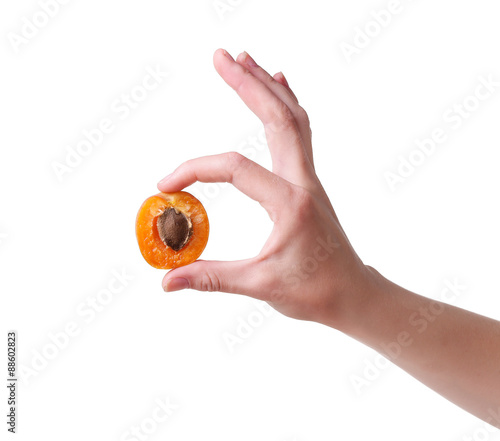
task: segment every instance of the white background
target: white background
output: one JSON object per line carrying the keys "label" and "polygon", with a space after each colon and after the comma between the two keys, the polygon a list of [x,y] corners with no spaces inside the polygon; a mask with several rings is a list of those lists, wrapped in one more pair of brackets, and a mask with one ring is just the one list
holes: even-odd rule
{"label": "white background", "polygon": [[[423,440],[500,439],[499,435],[485,431],[485,424],[453,405],[394,366],[382,369],[358,395],[352,383],[353,375],[362,376],[366,363],[377,359],[374,352],[332,329],[270,313],[231,353],[224,338],[250,317],[263,318],[255,301],[241,296],[190,291],[166,294],[160,286],[164,272],[149,267],[139,254],[134,231],[135,214],[144,199],[157,192],[155,183],[187,158],[245,148],[257,162],[270,167],[268,151],[249,147],[249,140],[260,133],[260,123],[213,69],[212,54],[220,46],[235,56],[245,49],[271,74],[282,70],[311,118],[317,171],[360,258],[402,286],[437,299],[448,281],[457,280],[466,287],[454,304],[500,319],[498,173],[500,91],[498,87],[457,130],[443,119],[443,113],[473,94],[480,76],[500,79],[498,1],[401,1],[401,12],[349,62],[341,49],[342,42],[353,44],[357,30],[373,20],[372,13],[388,7],[388,1],[296,1],[242,0],[218,15],[212,0],[168,1],[70,0],[32,36],[17,47],[12,41],[42,8],[35,0],[17,0],[0,6],[0,104],[0,275],[2,345],[10,328],[18,331],[19,364],[30,369],[19,386],[18,440],[129,440],[131,427],[149,424],[159,398],[179,407],[145,439],[303,441],[383,439]],[[232,189],[199,185],[191,191],[204,195],[212,232],[203,258],[228,260],[256,255],[272,227],[263,209]],[[442,127],[449,137],[392,192],[383,174],[397,171],[400,156],[408,159],[417,139],[428,138],[436,127]],[[115,130],[59,180],[53,169],[83,138],[83,131],[97,128],[102,117],[112,119]],[[147,70],[159,66],[170,75],[124,119],[111,104],[142,82]],[[133,279],[91,318],[87,304],[113,280],[113,271],[126,271]],[[72,322],[80,334],[65,340],[59,334]],[[60,336],[60,350],[50,343],[54,335]],[[6,389],[2,383],[2,409],[6,408]],[[53,359],[41,363],[43,351]]]}

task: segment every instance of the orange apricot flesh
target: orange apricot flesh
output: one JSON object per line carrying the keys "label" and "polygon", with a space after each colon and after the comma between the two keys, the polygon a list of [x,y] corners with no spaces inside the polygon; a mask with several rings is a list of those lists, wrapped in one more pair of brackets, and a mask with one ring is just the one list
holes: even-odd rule
{"label": "orange apricot flesh", "polygon": [[140,208],[136,220],[136,234],[140,250],[145,260],[152,266],[159,269],[172,269],[192,263],[201,255],[208,241],[209,231],[209,224],[207,214],[201,202],[188,192],[180,191],[172,193],[159,193],[146,199]]}

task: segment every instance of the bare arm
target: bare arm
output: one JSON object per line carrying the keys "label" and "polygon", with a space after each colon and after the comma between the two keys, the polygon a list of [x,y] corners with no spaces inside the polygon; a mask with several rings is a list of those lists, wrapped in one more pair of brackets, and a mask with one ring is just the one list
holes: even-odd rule
{"label": "bare arm", "polygon": [[416,378],[461,407],[500,428],[500,322],[414,294],[389,281],[372,268],[364,265],[352,247],[342,228],[328,197],[315,173],[309,120],[281,73],[271,76],[243,52],[236,61],[226,52],[219,49],[214,56],[215,67],[225,81],[260,119],[264,125],[273,163],[272,172],[236,153],[208,156],[187,161],[157,185],[162,192],[178,191],[196,182],[228,182],[262,205],[274,223],[273,231],[259,254],[252,258],[232,262],[198,261],[190,265],[172,270],[164,278],[163,285],[166,292],[187,288],[205,291],[219,291],[243,294],[266,301],[288,317],[319,322],[339,330],[380,352]]}
{"label": "bare arm", "polygon": [[429,299],[404,289],[381,276],[376,270],[369,268],[374,277],[372,284],[360,298],[365,298],[362,302],[348,306],[345,318],[341,321],[324,323],[340,330],[377,351],[414,377],[459,406],[496,427],[500,427],[500,322],[445,303]]}

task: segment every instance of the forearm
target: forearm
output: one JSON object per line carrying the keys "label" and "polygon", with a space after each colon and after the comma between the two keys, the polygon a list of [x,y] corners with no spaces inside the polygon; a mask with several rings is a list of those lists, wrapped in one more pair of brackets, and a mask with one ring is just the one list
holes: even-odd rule
{"label": "forearm", "polygon": [[414,377],[454,403],[491,424],[500,427],[500,322],[447,304],[426,298],[411,292],[389,281],[373,270],[369,269],[374,277],[367,292],[359,293],[357,303],[350,304],[350,311],[334,327],[379,352]]}

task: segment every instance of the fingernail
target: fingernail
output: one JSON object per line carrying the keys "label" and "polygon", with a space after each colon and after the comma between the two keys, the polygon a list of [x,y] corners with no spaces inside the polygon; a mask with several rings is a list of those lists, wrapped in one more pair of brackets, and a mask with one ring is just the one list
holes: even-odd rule
{"label": "fingernail", "polygon": [[250,67],[255,67],[259,66],[257,64],[251,56],[245,51],[244,53],[243,51],[244,57],[244,63]]}
{"label": "fingernail", "polygon": [[232,61],[234,61],[233,57],[225,50],[223,48],[223,55],[225,56]]}
{"label": "fingernail", "polygon": [[288,82],[287,80],[282,72],[279,72],[279,74],[281,77],[284,83],[288,88],[289,86]]}
{"label": "fingernail", "polygon": [[189,283],[187,279],[183,278],[173,278],[175,279],[168,280],[166,284],[163,288],[165,292],[170,292],[177,291],[189,288]]}
{"label": "fingernail", "polygon": [[166,176],[161,180],[159,181],[157,185],[161,185],[165,183],[170,179],[173,174],[172,172],[171,174],[170,174]]}

